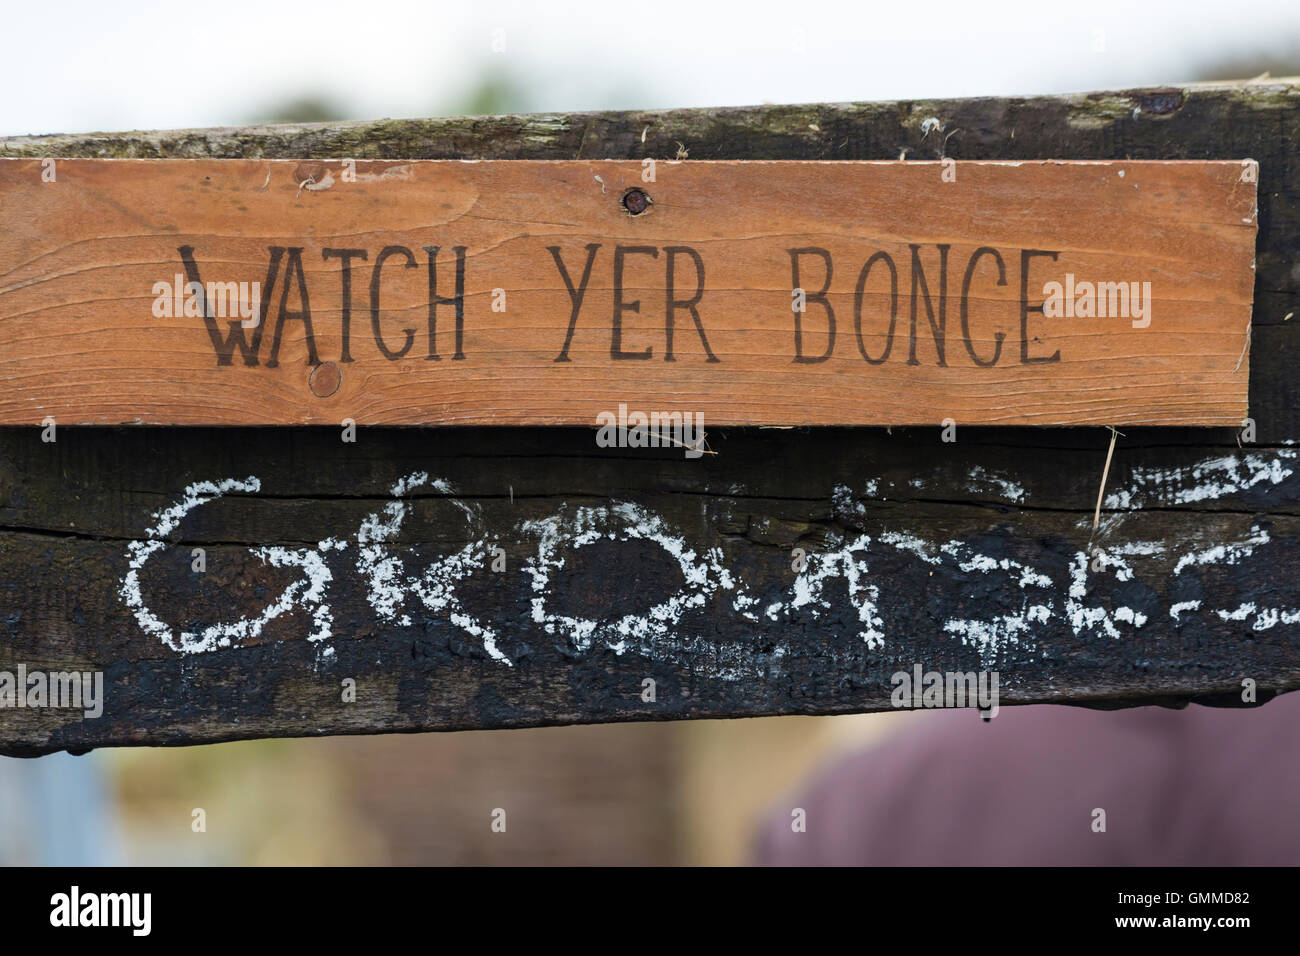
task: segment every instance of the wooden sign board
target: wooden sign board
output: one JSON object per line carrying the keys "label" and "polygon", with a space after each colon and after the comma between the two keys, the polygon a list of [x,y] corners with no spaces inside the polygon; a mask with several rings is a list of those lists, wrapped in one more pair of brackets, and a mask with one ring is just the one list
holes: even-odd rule
{"label": "wooden sign board", "polygon": [[591,424],[615,410],[695,414],[707,425],[1108,424],[1236,426],[1246,414],[1258,167],[1242,162],[930,162],[41,160],[0,159],[0,423],[315,424]]}

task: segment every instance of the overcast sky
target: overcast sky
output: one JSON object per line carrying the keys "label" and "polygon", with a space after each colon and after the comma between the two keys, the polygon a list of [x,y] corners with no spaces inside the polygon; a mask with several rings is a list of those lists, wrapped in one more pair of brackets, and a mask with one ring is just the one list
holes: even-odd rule
{"label": "overcast sky", "polygon": [[99,2],[6,4],[0,47],[0,134],[228,125],[267,117],[289,99],[323,96],[350,118],[420,116],[456,111],[486,75],[511,77],[526,108],[542,111],[854,100],[1076,91],[1177,82],[1201,75],[1212,64],[1231,59],[1296,58],[1300,47],[1300,1],[1245,3],[1220,0],[1096,0],[1068,6],[1059,2],[817,2],[813,0],[632,0],[593,2],[427,2],[344,0],[159,3]]}

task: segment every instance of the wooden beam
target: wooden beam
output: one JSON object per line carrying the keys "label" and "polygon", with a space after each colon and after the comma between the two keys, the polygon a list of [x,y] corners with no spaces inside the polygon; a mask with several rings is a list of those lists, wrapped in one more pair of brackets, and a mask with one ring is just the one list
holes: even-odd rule
{"label": "wooden beam", "polygon": [[688,414],[711,425],[1085,424],[1233,426],[1245,418],[1258,168],[1254,162],[826,162],[656,161],[576,161],[0,160],[0,330],[0,423],[143,424],[591,424],[621,408]]}
{"label": "wooden beam", "polygon": [[1117,92],[1085,96],[476,119],[3,140],[3,155],[112,157],[672,159],[681,145],[697,159],[938,159],[934,120],[950,133],[946,153],[959,159],[1259,160],[1259,221],[1249,375],[1249,429],[1122,428],[1095,531],[1092,514],[1111,433],[1101,428],[962,428],[946,443],[941,429],[726,428],[709,433],[710,454],[693,461],[669,450],[597,448],[591,428],[360,429],[349,444],[336,428],[60,428],[51,444],[33,427],[0,427],[0,670],[99,670],[105,679],[102,717],[49,708],[0,709],[0,750],[25,754],[123,744],[181,744],[241,738],[785,713],[847,713],[891,708],[897,672],[998,671],[1002,704],[1045,701],[1110,706],[1209,700],[1240,705],[1300,686],[1300,479],[1297,458],[1300,255],[1300,87],[1284,83]]}

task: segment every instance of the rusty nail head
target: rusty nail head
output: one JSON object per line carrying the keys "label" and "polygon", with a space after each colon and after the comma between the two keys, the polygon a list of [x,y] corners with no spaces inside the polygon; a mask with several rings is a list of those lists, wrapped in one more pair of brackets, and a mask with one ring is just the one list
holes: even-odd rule
{"label": "rusty nail head", "polygon": [[622,203],[627,211],[632,215],[639,215],[646,211],[651,202],[647,194],[639,188],[633,188],[623,195]]}

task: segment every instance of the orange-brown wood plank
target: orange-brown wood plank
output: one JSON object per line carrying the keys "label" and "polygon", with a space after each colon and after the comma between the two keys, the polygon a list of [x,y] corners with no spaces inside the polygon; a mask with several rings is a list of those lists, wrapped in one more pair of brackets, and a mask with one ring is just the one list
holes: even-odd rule
{"label": "orange-brown wood plank", "polygon": [[706,425],[1064,424],[1237,426],[1246,414],[1256,225],[1256,166],[1251,162],[829,162],[69,160],[0,159],[0,423],[321,424],[584,424],[616,409],[698,413]]}

